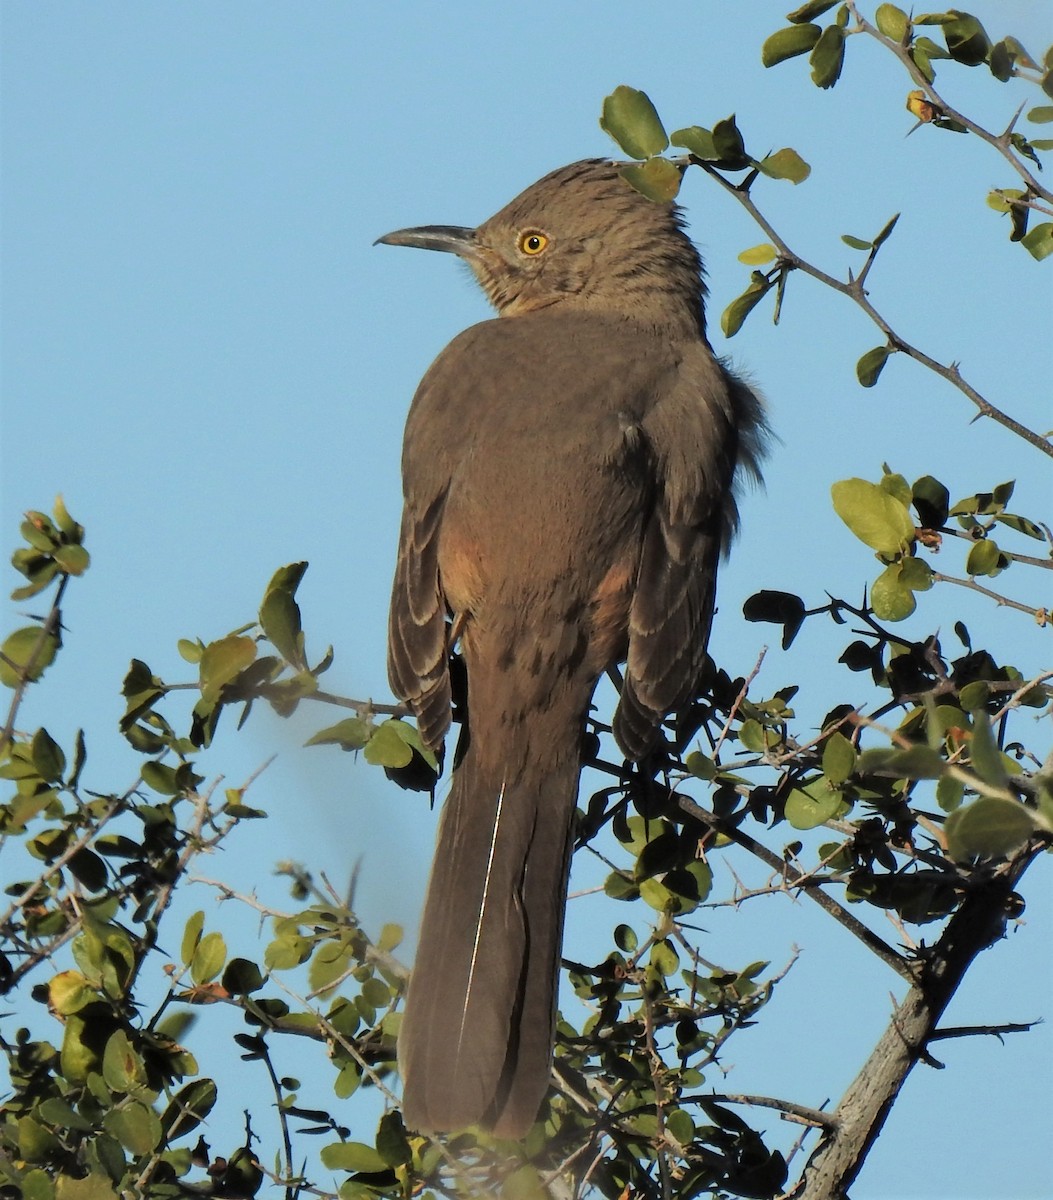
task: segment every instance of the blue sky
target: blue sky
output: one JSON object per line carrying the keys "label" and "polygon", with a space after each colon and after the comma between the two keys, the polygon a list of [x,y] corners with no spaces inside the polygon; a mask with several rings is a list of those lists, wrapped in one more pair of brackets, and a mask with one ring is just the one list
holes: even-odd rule
{"label": "blue sky", "polygon": [[[174,645],[179,637],[214,638],[252,619],[271,571],[289,560],[312,563],[299,595],[313,655],[335,644],[331,689],[385,699],[384,626],[398,521],[400,432],[416,381],[454,333],[489,314],[469,275],[445,257],[371,245],[378,234],[413,223],[477,224],[549,168],[615,150],[596,123],[603,96],[621,82],[648,90],[670,128],[736,115],[754,154],[792,144],[814,169],[804,186],[767,182],[753,194],[793,247],[836,275],[859,261],[838,235],[873,236],[897,210],[905,213],[870,278],[871,298],[903,335],[943,360],[957,359],[974,385],[1033,428],[1049,428],[1049,271],[1007,241],[1004,221],[983,204],[989,187],[1013,185],[1009,169],[976,139],[910,127],[906,76],[875,46],[853,38],[843,81],[829,94],[811,86],[803,59],[764,71],[759,44],[785,21],[780,3],[537,4],[159,3],[78,5],[10,0],[3,7],[3,348],[0,529],[13,548],[22,511],[49,508],[57,491],[87,529],[93,567],[67,598],[67,650],[22,712],[26,728],[43,723],[65,745],[82,726],[89,742],[88,786],[119,790],[134,780],[138,759],[116,736],[121,676],[134,655],[168,679],[189,677]],[[730,345],[719,339],[718,313],[749,281],[737,253],[765,239],[725,195],[696,172],[681,196],[709,269],[713,337],[766,391],[778,437],[764,489],[746,499],[742,535],[724,572],[713,652],[731,672],[748,672],[773,630],[741,621],[741,601],[761,586],[857,598],[876,565],[830,511],[829,484],[854,474],[877,479],[883,460],[909,478],[932,472],[958,496],[1016,477],[1016,510],[1040,518],[1049,501],[1048,465],[1009,434],[972,418],[966,400],[911,363],[893,358],[874,390],[857,386],[854,361],[882,338],[858,311],[803,278],[792,279],[779,328],[763,305]],[[416,922],[434,825],[425,803],[331,748],[300,748],[328,715],[315,709],[285,723],[261,713],[240,736],[226,728],[204,765],[238,784],[274,751],[279,756],[251,795],[273,818],[246,828],[208,873],[288,907],[272,864],[298,858],[342,886],[361,855],[360,909],[367,923]],[[947,1070],[913,1076],[854,1194],[855,1200],[1048,1195],[1048,1096],[1053,1040],[1048,1025],[1024,1038],[942,1043]],[[818,1103],[847,1085],[884,1025],[893,981],[802,901],[713,914],[712,958],[736,963],[803,955],[760,1027],[744,1037],[734,1087]],[[1028,923],[983,958],[947,1017],[953,1024],[1049,1016],[1051,924],[1047,868],[1041,863],[1025,887]],[[906,628],[919,636],[961,614],[998,656],[1037,669],[1049,664],[1048,634],[982,601],[930,592]],[[815,666],[845,643],[843,631],[809,624],[789,654],[770,651],[757,688],[802,683],[796,709],[814,720],[863,685]],[[995,84],[984,69],[946,71],[940,82],[957,106],[999,130],[1028,93]],[[1036,52],[1051,40],[1048,6],[989,0],[972,5],[995,38],[1013,32]],[[200,887],[184,903],[250,939],[255,925]],[[590,901],[573,904],[567,948],[588,944]],[[1036,583],[1010,572],[1006,593],[1041,603]],[[8,603],[5,629],[24,622]]]}

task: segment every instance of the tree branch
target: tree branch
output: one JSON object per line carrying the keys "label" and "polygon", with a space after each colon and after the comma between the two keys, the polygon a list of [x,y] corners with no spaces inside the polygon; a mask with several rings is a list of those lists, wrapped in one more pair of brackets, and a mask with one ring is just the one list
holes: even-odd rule
{"label": "tree branch", "polygon": [[976,956],[1004,936],[1014,888],[1032,861],[1045,849],[1045,843],[1034,840],[992,871],[988,880],[969,893],[956,913],[951,917],[936,945],[924,957],[919,977],[894,1011],[890,1023],[868,1060],[844,1094],[833,1115],[836,1125],[815,1150],[793,1195],[800,1200],[845,1200],[909,1073],[918,1061],[926,1058],[926,1048],[936,1032],[938,1022]]}

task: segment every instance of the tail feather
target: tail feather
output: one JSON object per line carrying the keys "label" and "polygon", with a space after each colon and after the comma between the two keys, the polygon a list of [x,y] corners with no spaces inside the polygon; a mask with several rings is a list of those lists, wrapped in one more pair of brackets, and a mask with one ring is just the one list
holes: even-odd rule
{"label": "tail feather", "polygon": [[556,989],[569,861],[570,833],[579,772],[577,719],[570,720],[574,748],[568,747],[568,733],[536,754],[517,757],[519,768],[485,765],[475,739],[455,771],[451,793],[443,812],[399,1044],[400,1066],[404,1082],[403,1116],[409,1127],[425,1131],[454,1130],[480,1122],[504,1136],[520,1136],[534,1120],[549,1080]]}

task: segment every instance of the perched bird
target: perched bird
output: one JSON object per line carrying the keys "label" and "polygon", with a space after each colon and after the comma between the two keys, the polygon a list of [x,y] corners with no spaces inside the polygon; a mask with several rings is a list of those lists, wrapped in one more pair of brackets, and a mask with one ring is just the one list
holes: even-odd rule
{"label": "perched bird", "polygon": [[456,1130],[478,1123],[504,1136],[522,1136],[538,1113],[551,1073],[557,981],[584,720],[597,680],[612,664],[626,663],[613,734],[628,759],[641,759],[655,744],[662,719],[694,694],[704,665],[718,561],[736,526],[735,473],[755,474],[766,427],[759,398],[712,352],[704,327],[702,264],[673,203],[652,203],[625,182],[617,162],[586,160],[555,170],[477,228],[429,226],[388,233],[379,242],[453,252],[468,262],[499,316],[465,330],[440,354],[418,387],[407,420],[402,464],[405,501],[389,623],[389,677],[393,689],[414,711],[424,743],[438,749],[451,721],[450,649],[458,640],[467,670],[467,722],[441,822],[399,1044],[406,1125],[424,1131]]}

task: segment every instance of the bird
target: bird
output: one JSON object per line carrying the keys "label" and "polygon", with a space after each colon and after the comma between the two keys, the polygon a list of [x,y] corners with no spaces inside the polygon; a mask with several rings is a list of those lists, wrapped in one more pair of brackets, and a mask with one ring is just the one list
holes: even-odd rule
{"label": "bird", "polygon": [[481,1127],[499,1137],[521,1138],[537,1118],[552,1072],[558,977],[585,721],[597,682],[612,666],[625,663],[612,734],[627,760],[642,760],[657,746],[662,720],[696,694],[707,656],[718,563],[736,528],[738,482],[757,473],[767,434],[764,402],[750,384],[714,353],[706,336],[704,268],[676,203],[652,201],[629,185],[620,162],[588,158],[548,173],[478,227],[422,226],[389,232],[377,242],[452,253],[467,262],[498,315],[457,334],[426,372],[409,407],[402,453],[403,510],[389,616],[388,669],[391,688],[415,716],[423,745],[439,752],[451,723],[451,650],[459,646],[467,676],[467,713],[443,809],[398,1042],[405,1125],[429,1134]]}

